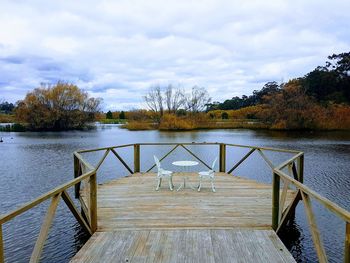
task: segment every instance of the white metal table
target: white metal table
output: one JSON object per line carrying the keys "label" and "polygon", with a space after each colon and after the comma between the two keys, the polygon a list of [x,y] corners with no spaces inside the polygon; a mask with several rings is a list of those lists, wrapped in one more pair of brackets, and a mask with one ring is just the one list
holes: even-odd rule
{"label": "white metal table", "polygon": [[[172,164],[176,166],[180,166],[184,168],[185,171],[188,167],[189,167],[198,165],[199,163],[195,161],[174,161]],[[184,176],[183,182],[179,187],[177,190],[178,192],[181,188],[185,188],[186,186],[186,179],[188,179],[187,176]],[[194,189],[190,184],[191,189],[193,189],[194,191]]]}

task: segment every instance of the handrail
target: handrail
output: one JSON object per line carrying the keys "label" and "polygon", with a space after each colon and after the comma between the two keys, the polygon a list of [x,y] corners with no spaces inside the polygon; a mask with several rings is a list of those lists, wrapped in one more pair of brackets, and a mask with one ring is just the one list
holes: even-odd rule
{"label": "handrail", "polygon": [[[172,152],[180,146],[197,159],[206,165],[195,153],[191,151],[185,146],[194,145],[210,145],[219,147],[219,156],[220,172],[226,172],[226,147],[237,147],[250,149],[227,173],[231,173],[251,156],[256,150],[271,168],[273,181],[272,186],[272,227],[278,233],[289,219],[299,201],[303,201],[313,240],[317,255],[320,262],[327,262],[327,256],[316,223],[312,209],[311,198],[313,198],[345,222],[345,253],[344,262],[350,263],[350,212],[324,197],[303,184],[304,164],[304,153],[299,151],[282,149],[213,142],[176,142],[174,143],[141,143],[129,144],[85,150],[81,150],[74,152],[74,179],[64,184],[57,187],[20,207],[15,210],[4,215],[0,216],[0,263],[4,263],[4,255],[2,225],[17,216],[51,198],[51,203],[44,221],[31,258],[31,262],[38,262],[59,200],[63,199],[77,220],[81,225],[89,234],[93,234],[97,228],[97,201],[96,197],[97,187],[97,172],[107,157],[111,152],[131,174],[142,171],[140,162],[141,154],[140,148],[146,146],[175,146],[159,160],[161,161],[168,157]],[[89,184],[82,189],[88,189],[88,194],[84,197],[88,198],[88,207],[82,205],[83,215],[80,214],[66,191],[70,187],[75,186],[75,193],[78,198],[80,194],[80,184],[89,179]],[[294,154],[291,158],[276,166],[272,162],[264,153],[264,151],[281,152]],[[118,153],[116,149],[132,147],[134,154],[134,171],[129,166]],[[96,151],[106,151],[95,167],[85,160],[82,154]],[[296,188],[297,192],[289,206],[283,211],[284,206],[290,184]],[[288,167],[289,175],[283,171],[284,167]],[[280,187],[281,180],[284,184],[282,192]],[[152,166],[147,172],[151,170],[155,166]],[[85,168],[87,172],[83,171]]]}

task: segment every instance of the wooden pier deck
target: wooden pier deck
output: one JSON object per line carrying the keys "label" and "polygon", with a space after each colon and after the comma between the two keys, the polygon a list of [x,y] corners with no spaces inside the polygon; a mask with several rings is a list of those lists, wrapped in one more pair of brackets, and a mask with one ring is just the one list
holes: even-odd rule
{"label": "wooden pier deck", "polygon": [[[294,262],[293,258],[275,233],[271,228],[271,212],[272,194],[271,185],[264,184],[254,181],[222,173],[216,173],[215,185],[217,190],[214,194],[209,186],[205,184],[200,193],[189,188],[178,191],[170,191],[165,180],[160,191],[155,191],[155,174],[151,173],[142,174],[138,173],[131,176],[114,180],[98,186],[97,193],[98,221],[98,227],[97,231],[70,262]],[[175,188],[182,182],[184,174],[176,173],[173,178]],[[187,174],[190,184],[195,185],[198,181],[197,174]],[[289,191],[285,203],[286,208],[295,195],[294,191]],[[82,200],[87,201],[83,190],[81,194]]]}

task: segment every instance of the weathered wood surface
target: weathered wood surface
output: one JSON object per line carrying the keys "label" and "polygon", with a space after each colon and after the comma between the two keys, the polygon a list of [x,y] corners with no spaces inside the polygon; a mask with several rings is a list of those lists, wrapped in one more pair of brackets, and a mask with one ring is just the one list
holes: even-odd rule
{"label": "weathered wood surface", "polygon": [[81,262],[182,262],[196,262],[200,263],[213,262],[255,262],[295,262],[290,253],[272,230],[227,229],[177,229],[173,230],[120,230],[112,232],[96,232],[70,262]]}
{"label": "weathered wood surface", "polygon": [[[270,185],[222,173],[216,173],[215,185],[218,192],[212,193],[210,184],[205,183],[200,193],[189,188],[178,191],[170,191],[166,180],[159,191],[155,191],[156,185],[156,177],[154,173],[138,174],[115,180],[97,186],[98,230],[71,261],[73,262],[295,262],[293,258],[276,235],[271,229],[272,216],[271,218],[272,189]],[[187,176],[189,184],[195,187],[198,183],[198,177],[196,173],[191,174],[175,173],[173,177],[175,187],[183,182],[183,177]],[[296,194],[290,190],[285,195],[285,209],[290,203]],[[81,191],[82,200],[86,200],[85,191]]]}
{"label": "weathered wood surface", "polygon": [[[215,183],[217,193],[212,192],[209,183],[205,182],[200,193],[189,188],[178,191],[170,191],[165,180],[159,191],[155,191],[156,183],[155,174],[149,173],[145,174],[136,174],[132,176],[119,179],[98,186],[98,209],[98,231],[112,231],[118,229],[173,228],[225,228],[238,227],[266,229],[271,229],[271,198],[272,194],[271,185],[264,184],[223,173],[217,173]],[[175,173],[173,179],[175,187],[183,181],[183,174]],[[289,190],[286,196],[285,206],[289,205],[295,193]],[[197,174],[189,174],[190,184],[194,185],[198,184]],[[84,200],[84,190],[81,193]]]}

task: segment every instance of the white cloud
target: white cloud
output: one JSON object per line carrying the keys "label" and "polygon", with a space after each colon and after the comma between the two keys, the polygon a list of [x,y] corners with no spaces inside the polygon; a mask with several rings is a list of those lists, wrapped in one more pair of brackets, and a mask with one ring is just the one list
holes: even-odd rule
{"label": "white cloud", "polygon": [[221,100],[250,93],[255,89],[260,89],[265,82],[274,80],[279,81],[303,75],[319,65],[323,65],[327,56],[333,53],[349,51],[350,44],[348,32],[350,21],[348,13],[350,2],[338,0],[332,1],[242,1],[216,0],[194,1],[138,1],[134,0],[110,1],[59,1],[51,2],[37,0],[29,2],[21,1],[2,1],[0,8],[0,96],[12,101],[19,99],[41,82],[54,82],[61,79],[75,82],[94,96],[104,97],[106,108],[127,108],[141,106],[142,96],[151,84],[179,83],[189,88],[193,85],[206,86],[214,100]]}

